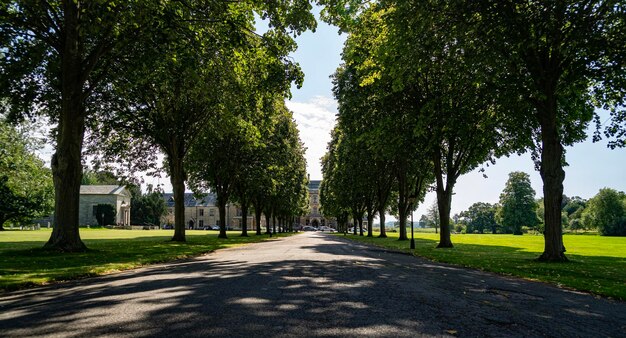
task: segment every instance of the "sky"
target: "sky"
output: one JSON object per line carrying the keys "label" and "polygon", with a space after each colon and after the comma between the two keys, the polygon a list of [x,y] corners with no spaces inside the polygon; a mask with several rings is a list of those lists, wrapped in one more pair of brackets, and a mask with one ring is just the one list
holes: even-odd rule
{"label": "sky", "polygon": [[[338,35],[337,29],[318,20],[318,26],[315,33],[307,32],[296,38],[299,48],[292,56],[300,65],[305,74],[304,84],[301,89],[292,88],[292,99],[286,102],[288,108],[294,112],[294,116],[299,128],[300,136],[306,147],[307,170],[312,180],[322,179],[320,159],[326,150],[337,112],[337,104],[332,95],[332,83],[330,77],[341,62],[341,52],[346,35]],[[564,193],[568,196],[593,197],[601,188],[608,187],[621,191],[626,191],[626,149],[609,150],[606,146],[606,142],[593,143],[589,139],[566,149],[566,160],[570,166],[565,167]],[[538,199],[542,196],[542,182],[539,174],[535,169],[529,154],[498,159],[495,164],[485,168],[485,173],[476,170],[460,177],[453,192],[451,215],[466,210],[475,202],[497,203],[510,172],[515,171],[523,171],[530,175],[532,185]],[[423,202],[414,213],[416,221],[437,200],[433,192],[427,194]],[[604,123],[608,117],[607,112],[599,112]],[[589,135],[594,131],[590,128]]]}

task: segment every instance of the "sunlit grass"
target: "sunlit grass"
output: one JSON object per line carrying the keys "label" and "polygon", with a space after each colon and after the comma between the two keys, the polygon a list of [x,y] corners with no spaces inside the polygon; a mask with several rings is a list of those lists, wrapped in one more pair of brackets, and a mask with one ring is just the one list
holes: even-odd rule
{"label": "sunlit grass", "polygon": [[[51,231],[46,229],[37,231],[0,231],[0,289],[12,289],[35,284],[45,284],[50,282],[103,274],[134,268],[148,264],[167,261],[194,256],[220,249],[269,239],[268,235],[256,236],[253,232],[249,232],[250,237],[240,237],[240,232],[236,231],[228,232],[228,239],[217,239],[217,231],[186,230],[187,243],[171,242],[173,230],[120,230],[98,229],[81,229],[81,238],[90,250],[83,253],[56,253],[40,249],[50,237]],[[279,238],[289,234],[278,234]]]}
{"label": "sunlit grass", "polygon": [[[543,251],[544,245],[543,236],[529,235],[517,236],[511,235],[467,234],[452,235],[453,249],[435,249],[439,239],[439,234],[415,233],[416,248],[414,254],[434,260],[509,275],[542,281],[602,295],[626,300],[626,237],[607,237],[591,235],[564,235],[564,242],[570,262],[564,263],[542,263],[535,260]],[[371,243],[378,246],[409,252],[410,241],[398,241],[398,233],[388,233],[389,238],[385,239],[347,235],[351,239]]]}

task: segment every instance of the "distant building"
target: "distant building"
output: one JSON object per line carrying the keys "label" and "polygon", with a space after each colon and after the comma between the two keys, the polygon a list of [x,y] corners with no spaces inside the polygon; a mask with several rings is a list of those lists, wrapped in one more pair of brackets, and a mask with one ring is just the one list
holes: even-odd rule
{"label": "distant building", "polygon": [[110,185],[81,185],[80,189],[79,208],[79,225],[98,225],[96,214],[98,204],[108,204],[113,205],[116,211],[116,225],[130,226],[130,210],[131,194],[124,186]]}
{"label": "distant building", "polygon": [[308,188],[309,200],[309,214],[305,215],[300,218],[300,224],[304,226],[310,225],[315,227],[326,226],[336,228],[336,220],[333,218],[327,218],[321,213],[320,208],[321,207],[320,200],[319,192],[321,180],[309,180]]}
{"label": "distant building", "polygon": [[[204,197],[196,198],[193,193],[184,193],[184,199],[185,211],[184,215],[186,229],[201,229],[207,226],[219,226],[219,210],[216,201],[216,195],[212,193],[206,194]],[[242,229],[242,213],[239,205],[230,203],[226,207],[226,227],[237,231]],[[174,225],[174,197],[173,193],[164,193],[163,197],[165,201],[167,209],[167,214],[162,219],[162,224],[167,224]],[[247,230],[256,230],[256,226],[251,208],[249,208],[249,214],[247,218]],[[264,218],[262,218],[261,225],[264,226]]]}

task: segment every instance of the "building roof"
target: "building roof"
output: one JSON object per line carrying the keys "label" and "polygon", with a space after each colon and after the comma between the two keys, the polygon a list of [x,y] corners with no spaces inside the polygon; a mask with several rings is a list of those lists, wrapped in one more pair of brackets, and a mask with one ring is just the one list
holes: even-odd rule
{"label": "building roof", "polygon": [[125,189],[125,186],[111,185],[80,185],[80,194],[83,195],[128,195],[123,193]]}
{"label": "building roof", "polygon": [[321,180],[310,180],[308,185],[308,189],[311,190],[319,190],[320,184],[321,184]]}
{"label": "building roof", "polygon": [[[207,193],[204,197],[197,199],[195,198],[193,193],[184,193],[184,200],[185,198],[184,205],[186,207],[203,207],[216,206],[216,194],[212,193]],[[173,193],[164,193],[163,196],[167,207],[174,207],[174,202]]]}

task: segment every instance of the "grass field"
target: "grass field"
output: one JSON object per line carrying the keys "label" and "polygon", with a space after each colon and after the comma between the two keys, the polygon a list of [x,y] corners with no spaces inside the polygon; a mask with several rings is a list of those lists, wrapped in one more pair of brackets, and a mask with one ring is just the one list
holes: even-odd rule
{"label": "grass field", "polygon": [[[269,239],[268,235],[257,236],[250,232],[250,237],[239,237],[239,231],[228,232],[229,239],[217,239],[217,231],[186,230],[187,243],[170,242],[174,230],[120,230],[98,229],[81,229],[81,238],[90,250],[84,253],[57,253],[41,250],[42,246],[50,238],[51,230],[33,231],[0,231],[0,290],[9,290],[32,285],[44,284],[54,281],[65,280],[97,275],[138,267],[143,265],[193,256],[219,249]],[[278,233],[278,237],[287,235]]]}
{"label": "grass field", "polygon": [[[435,249],[439,239],[439,234],[417,233],[415,237],[416,247],[414,254],[434,260],[509,275],[542,281],[619,299],[626,300],[626,237],[606,237],[590,235],[564,235],[564,242],[570,262],[564,263],[542,263],[534,260],[543,252],[544,241],[542,236],[529,235],[517,236],[511,235],[467,234],[452,235],[453,249]],[[389,238],[384,239],[347,235],[351,239],[371,243],[378,246],[409,252],[410,241],[398,241],[398,233],[388,233]]]}

